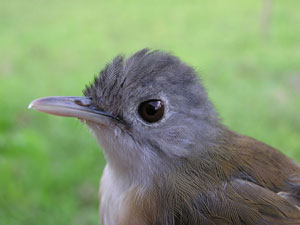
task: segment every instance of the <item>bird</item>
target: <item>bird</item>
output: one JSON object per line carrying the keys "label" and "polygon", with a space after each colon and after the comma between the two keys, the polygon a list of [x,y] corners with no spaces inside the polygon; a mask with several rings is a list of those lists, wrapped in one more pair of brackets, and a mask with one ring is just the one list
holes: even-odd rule
{"label": "bird", "polygon": [[182,61],[176,56],[161,50],[143,49],[127,57],[120,55],[109,62],[90,84],[86,85],[82,97],[62,96],[39,98],[30,103],[29,108],[53,115],[78,118],[90,129],[103,150],[106,161],[99,188],[100,200],[99,214],[100,223],[107,225],[292,225],[300,224],[300,166],[278,150],[253,138],[234,132],[222,123],[219,115],[210,100],[198,74],[193,68]]}

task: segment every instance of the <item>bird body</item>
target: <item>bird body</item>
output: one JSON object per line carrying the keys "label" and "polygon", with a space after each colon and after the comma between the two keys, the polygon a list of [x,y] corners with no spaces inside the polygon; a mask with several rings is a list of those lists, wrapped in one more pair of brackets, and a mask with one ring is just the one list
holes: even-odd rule
{"label": "bird body", "polygon": [[[207,160],[207,164],[203,164],[201,159],[197,158],[187,160],[182,167],[175,168],[163,176],[157,175],[152,177],[152,181],[145,184],[125,181],[121,183],[122,178],[114,176],[107,165],[105,169],[101,184],[101,210],[104,224],[136,225],[161,224],[219,224],[300,224],[299,176],[300,172],[299,166],[278,151],[266,145],[251,138],[235,134],[228,130],[228,137],[221,140],[218,147],[214,150],[210,150],[209,155],[202,155]],[[281,196],[282,192],[289,193],[294,193],[288,198]],[[293,184],[293,175],[295,179]]]}
{"label": "bird body", "polygon": [[300,224],[300,166],[275,149],[252,138],[235,133],[222,125],[214,108],[208,99],[205,91],[193,69],[172,55],[158,51],[151,52],[145,49],[126,59],[117,56],[84,91],[85,97],[52,97],[39,99],[32,102],[30,107],[48,113],[62,116],[77,117],[89,127],[103,149],[107,162],[100,184],[100,219],[106,225],[239,225]]}

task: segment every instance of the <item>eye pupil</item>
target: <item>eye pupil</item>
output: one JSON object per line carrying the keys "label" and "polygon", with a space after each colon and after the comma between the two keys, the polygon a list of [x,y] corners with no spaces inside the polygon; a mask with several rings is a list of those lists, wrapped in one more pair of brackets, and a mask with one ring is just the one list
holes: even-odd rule
{"label": "eye pupil", "polygon": [[147,100],[149,101],[142,102],[139,107],[138,111],[143,120],[144,120],[147,122],[151,123],[159,121],[163,117],[164,113],[164,106],[162,101],[160,100]]}
{"label": "eye pupil", "polygon": [[146,113],[151,116],[155,115],[155,114],[159,108],[160,107],[160,103],[159,105],[160,102],[149,102],[146,107]]}

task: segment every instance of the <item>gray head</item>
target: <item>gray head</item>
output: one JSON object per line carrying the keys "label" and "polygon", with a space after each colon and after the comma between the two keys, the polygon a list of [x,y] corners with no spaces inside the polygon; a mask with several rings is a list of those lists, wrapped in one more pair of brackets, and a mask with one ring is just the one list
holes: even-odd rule
{"label": "gray head", "polygon": [[84,121],[94,134],[102,147],[109,166],[116,172],[134,174],[134,171],[153,171],[157,168],[163,168],[176,165],[176,162],[192,157],[214,145],[220,127],[218,117],[210,101],[194,70],[172,55],[159,51],[151,51],[144,49],[126,59],[122,56],[118,56],[102,70],[94,80],[84,91],[85,97],[54,97],[38,99],[31,103],[30,107],[34,108],[40,111],[57,115],[76,117]]}

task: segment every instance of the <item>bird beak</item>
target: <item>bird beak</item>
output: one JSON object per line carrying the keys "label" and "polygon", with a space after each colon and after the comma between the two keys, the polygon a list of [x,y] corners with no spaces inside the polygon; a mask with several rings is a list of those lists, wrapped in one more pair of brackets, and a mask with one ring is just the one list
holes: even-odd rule
{"label": "bird beak", "polygon": [[68,117],[73,117],[78,118],[82,120],[90,121],[106,125],[110,123],[112,119],[119,120],[118,118],[110,114],[100,110],[92,105],[92,101],[90,97],[79,97],[61,96],[56,97],[49,97],[41,98],[34,100],[29,104],[28,108],[31,109],[31,108],[42,112],[54,115]]}

